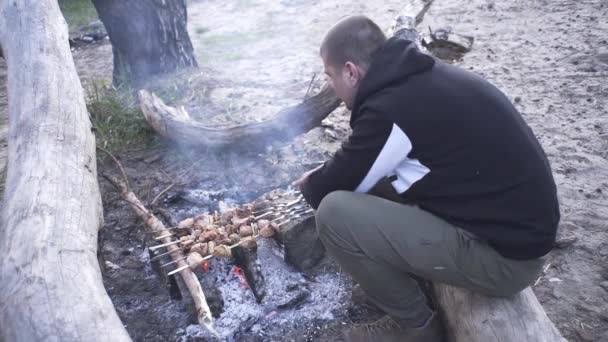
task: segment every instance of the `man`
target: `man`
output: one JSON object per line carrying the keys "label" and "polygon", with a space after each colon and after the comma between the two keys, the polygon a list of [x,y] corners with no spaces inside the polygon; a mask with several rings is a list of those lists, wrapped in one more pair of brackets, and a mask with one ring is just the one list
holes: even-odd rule
{"label": "man", "polygon": [[[366,17],[358,16],[343,19],[327,33],[320,50],[327,76],[337,95],[352,112],[350,122],[352,134],[335,155],[321,167],[306,173],[297,181],[307,201],[315,208],[318,232],[329,253],[352,275],[372,302],[388,315],[373,324],[356,327],[344,333],[348,341],[438,341],[443,338],[438,317],[429,307],[417,278],[450,284],[494,296],[510,296],[527,287],[540,273],[545,255],[552,249],[559,217],[556,189],[548,161],[539,143],[520,115],[503,93],[477,75],[439,61],[418,51],[414,42],[394,37],[387,40],[379,27]],[[367,194],[380,190],[384,198]]]}

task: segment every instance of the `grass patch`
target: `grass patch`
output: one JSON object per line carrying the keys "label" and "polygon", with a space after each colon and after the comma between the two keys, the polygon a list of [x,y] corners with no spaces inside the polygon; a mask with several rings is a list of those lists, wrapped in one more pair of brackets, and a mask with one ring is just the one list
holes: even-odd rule
{"label": "grass patch", "polygon": [[154,136],[141,111],[134,98],[130,89],[117,89],[100,81],[94,81],[88,94],[87,107],[95,133],[98,146],[103,147],[111,151],[119,151],[144,145],[150,142]]}
{"label": "grass patch", "polygon": [[97,12],[91,0],[59,0],[58,2],[61,10],[68,24],[70,32],[77,31],[80,27],[89,23],[97,19]]}

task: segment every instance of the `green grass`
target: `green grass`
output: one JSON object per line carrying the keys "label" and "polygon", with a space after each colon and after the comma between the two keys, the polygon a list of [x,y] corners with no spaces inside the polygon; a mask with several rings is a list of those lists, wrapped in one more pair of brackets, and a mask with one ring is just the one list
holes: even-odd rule
{"label": "green grass", "polygon": [[139,147],[151,141],[154,136],[141,111],[132,95],[130,89],[117,89],[101,81],[97,81],[92,84],[87,101],[87,107],[94,129],[98,146],[105,148],[111,151],[121,151],[130,148]]}
{"label": "green grass", "polygon": [[97,20],[97,13],[95,9],[91,0],[59,0],[58,2],[61,10],[68,24],[70,32],[75,31],[79,29],[79,27],[88,24],[92,21]]}

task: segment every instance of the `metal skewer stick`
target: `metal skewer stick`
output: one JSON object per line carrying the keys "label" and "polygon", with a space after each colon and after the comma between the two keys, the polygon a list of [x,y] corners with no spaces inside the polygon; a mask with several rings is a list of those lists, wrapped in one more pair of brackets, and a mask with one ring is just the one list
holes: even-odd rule
{"label": "metal skewer stick", "polygon": [[[186,265],[172,271],[167,274],[169,276],[182,271],[183,270],[190,267],[192,265]],[[244,240],[245,239],[241,239],[240,241],[232,245],[226,247],[230,250],[240,245],[241,245]],[[204,262],[213,258],[215,258],[213,254],[206,255],[208,256],[203,257],[202,262]],[[258,235],[254,235],[253,238],[258,238],[259,234]],[[165,265],[161,266],[162,267]]]}
{"label": "metal skewer stick", "polygon": [[162,265],[159,266],[161,267],[165,267],[171,265],[180,261],[183,260],[187,259],[187,256],[183,256],[185,257],[180,258],[164,264]]}
{"label": "metal skewer stick", "polygon": [[301,202],[305,199],[302,195],[299,195],[296,199],[290,202],[282,204],[276,204],[272,206],[262,209],[253,212],[252,214],[255,215],[269,211],[270,211],[287,208],[292,206]]}
{"label": "metal skewer stick", "polygon": [[276,217],[275,219],[271,220],[271,222],[276,222],[281,220],[292,215],[296,214],[300,214],[301,210],[302,211],[307,209],[304,207],[298,207],[298,208],[294,210],[294,209],[284,212],[281,216]]}
{"label": "metal skewer stick", "polygon": [[170,276],[177,273],[189,268],[191,266],[187,265],[185,265],[172,271],[167,274],[169,276]]}
{"label": "metal skewer stick", "polygon": [[182,248],[166,252],[155,256],[150,259],[150,261],[154,261],[160,259],[165,256],[169,255],[174,252],[183,252]]}
{"label": "metal skewer stick", "polygon": [[165,247],[179,243],[180,243],[180,240],[176,240],[171,242],[159,245],[153,246],[154,247],[149,247],[149,250],[153,251],[160,248]]}
{"label": "metal skewer stick", "polygon": [[280,223],[277,223],[277,226],[280,226],[286,223],[291,221],[296,218],[298,218],[305,214],[310,213],[314,211],[313,209],[310,209],[303,212],[293,216],[284,221]]}
{"label": "metal skewer stick", "polygon": [[163,238],[170,237],[174,235],[173,233],[168,233],[170,234],[166,234],[155,238],[155,240],[162,240]]}
{"label": "metal skewer stick", "polygon": [[270,215],[273,214],[273,211],[269,211],[261,215],[257,216],[256,216],[252,219],[257,220],[258,220],[262,218]]}

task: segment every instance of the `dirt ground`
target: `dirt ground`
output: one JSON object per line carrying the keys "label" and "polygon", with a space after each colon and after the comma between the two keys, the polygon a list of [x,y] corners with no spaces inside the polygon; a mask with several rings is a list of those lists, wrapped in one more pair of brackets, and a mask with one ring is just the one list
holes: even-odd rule
{"label": "dirt ground", "polygon": [[[549,317],[569,341],[608,341],[608,197],[608,21],[608,3],[602,0],[573,1],[555,0],[436,0],[419,28],[451,26],[455,31],[475,37],[473,49],[457,65],[482,75],[494,83],[511,98],[542,143],[551,163],[558,188],[562,214],[559,236],[564,243],[549,254],[545,272],[533,288]],[[250,0],[200,0],[189,3],[189,29],[199,62],[215,82],[213,87],[202,89],[214,103],[214,108],[225,108],[223,119],[259,120],[301,100],[313,75],[323,73],[317,51],[323,33],[343,15],[364,13],[386,28],[399,10],[399,1],[385,1],[380,5],[364,1]],[[330,157],[348,135],[348,112],[341,106],[319,127],[283,146],[271,146],[259,153],[245,154],[236,151],[219,154],[208,151],[188,150],[162,142],[148,148],[119,154],[142,201],[149,202],[170,183],[180,183],[155,207],[166,210],[176,205],[169,200],[181,190],[198,189],[211,192],[208,203],[192,203],[192,207],[209,208],[219,199],[234,203],[248,201],[267,190],[285,186],[303,171]],[[183,340],[188,316],[182,307],[171,301],[143,260],[147,239],[144,229],[109,185],[100,180],[104,196],[105,224],[100,236],[101,255],[121,268],[107,272],[104,281],[121,317],[135,340]],[[111,46],[107,43],[74,51],[75,62],[85,85],[92,80],[111,77]],[[0,122],[6,122],[5,65],[0,61]],[[101,164],[100,172],[112,172],[112,164]],[[4,138],[6,129],[3,124],[0,133]],[[356,322],[365,318],[351,317]]]}

